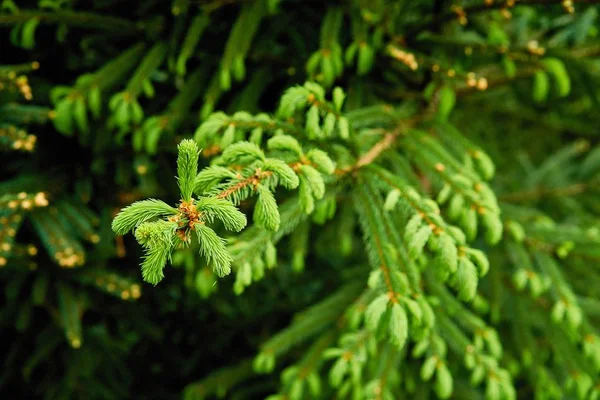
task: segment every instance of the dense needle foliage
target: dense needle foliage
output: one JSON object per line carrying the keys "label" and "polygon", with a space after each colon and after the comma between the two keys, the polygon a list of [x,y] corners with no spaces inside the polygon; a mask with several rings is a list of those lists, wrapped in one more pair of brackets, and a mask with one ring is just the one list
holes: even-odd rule
{"label": "dense needle foliage", "polygon": [[0,397],[58,399],[207,398],[291,400],[310,399],[600,399],[600,9],[594,0],[358,0],[330,1],[258,0],[93,0],[1,0],[0,5],[0,293]]}

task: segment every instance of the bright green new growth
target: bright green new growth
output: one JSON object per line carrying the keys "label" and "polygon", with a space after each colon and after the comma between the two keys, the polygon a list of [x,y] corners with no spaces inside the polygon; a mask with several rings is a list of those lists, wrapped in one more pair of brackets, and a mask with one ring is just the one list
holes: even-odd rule
{"label": "bright green new growth", "polygon": [[254,213],[254,221],[256,221],[257,225],[272,231],[278,231],[280,224],[280,216],[277,207],[276,201],[271,191],[263,185],[259,184],[256,189],[258,193],[258,196]]}
{"label": "bright green new growth", "polygon": [[[238,232],[246,226],[246,217],[230,201],[218,196],[192,198],[197,179],[199,149],[194,140],[183,140],[178,147],[177,169],[178,173],[177,181],[181,192],[181,201],[177,209],[159,200],[151,199],[137,202],[123,209],[114,219],[112,225],[113,231],[121,236],[133,230],[137,241],[145,248],[145,255],[141,266],[143,280],[155,285],[164,278],[163,270],[175,249],[189,244],[192,236],[197,237],[201,254],[205,257],[217,276],[224,276],[230,273],[232,258],[225,245],[225,240],[205,224],[213,224],[216,220],[221,221],[225,229]],[[232,151],[235,160],[240,156],[247,156],[247,153]]]}
{"label": "bright green new growth", "polygon": [[[114,232],[121,235],[133,230],[139,243],[147,250],[142,266],[142,275],[145,281],[156,284],[163,278],[163,270],[173,251],[180,247],[189,245],[193,235],[198,240],[200,254],[204,256],[215,274],[220,277],[228,275],[235,260],[222,237],[205,224],[212,224],[218,219],[226,230],[238,232],[246,226],[246,217],[234,205],[252,197],[256,198],[253,217],[256,227],[275,233],[281,228],[281,215],[273,192],[279,186],[292,190],[299,187],[301,196],[309,197],[311,202],[322,199],[325,193],[325,181],[323,176],[334,173],[334,164],[325,152],[318,149],[311,149],[305,154],[297,140],[289,135],[277,134],[268,141],[267,149],[283,158],[267,157],[264,152],[256,143],[245,141],[230,143],[212,165],[198,172],[199,149],[194,140],[184,139],[178,146],[177,170],[181,201],[176,209],[161,201],[152,199],[137,202],[123,209],[112,222]],[[244,262],[238,270],[237,279],[238,290],[250,284],[253,276],[262,276],[265,265],[273,267],[275,263],[272,254],[266,264],[261,258],[255,258],[252,264]],[[200,129],[203,133],[220,129],[216,121],[222,122],[227,120],[219,115],[218,119],[209,119],[206,123],[209,127]],[[313,207],[302,207],[305,213],[310,214]],[[201,195],[194,199],[194,193]]]}
{"label": "bright green new growth", "polygon": [[112,222],[112,230],[118,235],[123,235],[133,230],[145,221],[158,217],[163,217],[172,216],[177,214],[177,209],[168,205],[160,200],[152,199],[141,201],[139,201],[121,210],[121,211]]}
{"label": "bright green new growth", "polygon": [[199,197],[196,201],[196,207],[202,210],[202,219],[207,223],[212,224],[215,219],[221,221],[226,230],[238,232],[242,230],[246,225],[247,221],[245,216],[237,210],[237,208],[230,202],[221,198],[207,197]]}
{"label": "bright green new growth", "polygon": [[213,272],[220,277],[227,275],[231,272],[231,266],[232,258],[226,248],[224,239],[218,236],[214,230],[202,224],[195,225],[195,229],[200,245],[200,253],[206,257],[209,262],[213,264]]}
{"label": "bright green new growth", "polygon": [[177,180],[181,193],[182,200],[189,202],[192,198],[195,180],[197,173],[199,155],[199,151],[196,143],[192,140],[187,139],[182,141],[178,146],[178,155],[177,166],[178,176]]}
{"label": "bright green new growth", "polygon": [[175,232],[177,228],[177,223],[162,220],[158,220],[153,222],[146,222],[140,225],[135,231],[135,236],[137,240],[145,249],[145,255],[141,266],[142,276],[145,281],[155,285],[164,278],[163,270],[169,258],[174,247]]}

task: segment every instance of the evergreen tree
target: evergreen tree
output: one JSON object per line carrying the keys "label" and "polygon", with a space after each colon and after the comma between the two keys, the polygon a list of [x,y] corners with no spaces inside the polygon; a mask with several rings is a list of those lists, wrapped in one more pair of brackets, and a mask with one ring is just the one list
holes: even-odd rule
{"label": "evergreen tree", "polygon": [[0,184],[0,277],[2,281],[0,393],[19,398],[76,399],[154,398],[299,400],[304,399],[600,399],[600,54],[598,0],[395,0],[307,2],[270,0],[146,1],[3,0],[0,4],[0,148],[3,157]]}

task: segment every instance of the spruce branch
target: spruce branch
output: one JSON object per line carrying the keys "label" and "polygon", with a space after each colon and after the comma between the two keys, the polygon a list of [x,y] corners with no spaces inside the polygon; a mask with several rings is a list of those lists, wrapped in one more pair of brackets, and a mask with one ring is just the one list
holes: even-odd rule
{"label": "spruce branch", "polygon": [[27,22],[33,19],[37,20],[41,23],[56,24],[66,24],[72,26],[102,30],[110,34],[118,36],[124,36],[137,35],[144,32],[144,27],[134,23],[126,19],[94,13],[76,12],[63,10],[50,12],[43,12],[35,10],[25,10],[21,9],[17,13],[11,14],[0,14],[0,26],[9,26]]}
{"label": "spruce branch", "polygon": [[380,270],[387,293],[388,300],[394,303],[398,302],[398,298],[402,296],[394,287],[392,278],[393,268],[388,261],[389,257],[386,253],[385,246],[386,240],[381,231],[381,224],[377,221],[382,217],[377,215],[377,211],[374,208],[374,203],[370,201],[362,190],[356,192],[356,210],[359,216],[359,220],[363,229],[363,233],[369,254],[372,267]]}
{"label": "spruce branch", "polygon": [[139,201],[123,209],[113,220],[112,227],[114,232],[122,235],[134,229],[137,241],[147,250],[142,266],[142,275],[145,281],[156,285],[164,277],[163,269],[175,248],[189,244],[192,232],[196,234],[200,247],[200,253],[205,256],[218,276],[224,276],[230,273],[232,258],[226,247],[225,240],[206,224],[211,223],[216,219],[222,221],[226,229],[240,231],[246,224],[246,218],[232,203],[218,196],[193,198],[193,191],[196,184],[199,150],[194,140],[184,140],[178,145],[177,178],[182,197],[178,208],[174,208],[159,200],[149,200]]}

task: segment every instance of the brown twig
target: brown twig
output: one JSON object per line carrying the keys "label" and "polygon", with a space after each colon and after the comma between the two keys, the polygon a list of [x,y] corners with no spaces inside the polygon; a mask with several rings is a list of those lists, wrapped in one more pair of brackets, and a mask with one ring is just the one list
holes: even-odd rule
{"label": "brown twig", "polygon": [[379,141],[364,154],[361,156],[355,164],[335,171],[335,174],[340,175],[344,175],[348,173],[353,172],[371,163],[377,159],[383,152],[392,146],[399,134],[398,132],[389,132],[384,135],[383,139]]}
{"label": "brown twig", "polygon": [[344,175],[355,171],[374,162],[380,155],[391,147],[399,136],[405,132],[405,130],[413,126],[418,122],[422,120],[429,115],[430,110],[428,108],[425,112],[410,119],[404,121],[400,121],[396,129],[392,131],[385,133],[383,138],[374,145],[365,153],[360,157],[354,165],[341,169],[337,169],[334,173],[337,175]]}
{"label": "brown twig", "polygon": [[272,171],[261,171],[257,169],[256,173],[247,178],[243,180],[238,182],[217,195],[216,197],[220,199],[228,198],[229,196],[238,191],[241,190],[250,185],[252,185],[255,187],[259,184],[262,179],[272,175]]}
{"label": "brown twig", "polygon": [[[384,249],[383,245],[377,233],[373,237],[375,246],[380,262],[379,269],[381,270],[390,300],[394,303],[397,303],[400,296],[396,293],[392,284],[392,280],[390,274],[390,270],[386,263],[384,255]],[[365,209],[365,213],[369,214],[373,212],[367,207]],[[369,201],[365,197],[364,201]]]}
{"label": "brown twig", "polygon": [[326,102],[318,100],[314,94],[310,94],[308,97],[308,104],[317,106],[317,107],[322,109],[326,111],[328,113],[335,115],[337,119],[341,118],[342,116],[339,112],[327,104]]}
{"label": "brown twig", "polygon": [[378,142],[366,153],[359,159],[355,165],[355,169],[358,169],[373,162],[383,152],[389,148],[393,144],[399,134],[395,132],[390,132],[385,135],[383,139]]}

